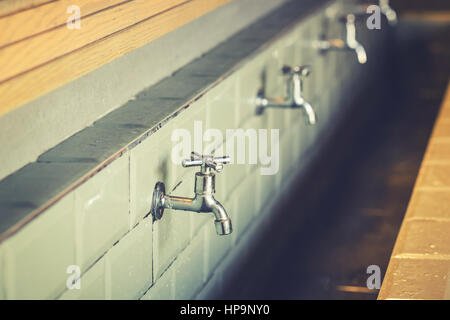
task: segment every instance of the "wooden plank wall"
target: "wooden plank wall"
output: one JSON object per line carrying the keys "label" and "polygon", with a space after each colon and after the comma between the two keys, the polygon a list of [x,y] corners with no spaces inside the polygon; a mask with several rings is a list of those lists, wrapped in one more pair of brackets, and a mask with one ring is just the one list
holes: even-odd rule
{"label": "wooden plank wall", "polygon": [[[81,76],[126,53],[146,44],[220,6],[232,0],[55,0],[51,1],[39,0],[0,0],[0,116],[60,86]],[[67,21],[71,14],[67,12],[68,7],[73,5],[79,6],[81,14],[81,29],[71,29],[67,27]]]}

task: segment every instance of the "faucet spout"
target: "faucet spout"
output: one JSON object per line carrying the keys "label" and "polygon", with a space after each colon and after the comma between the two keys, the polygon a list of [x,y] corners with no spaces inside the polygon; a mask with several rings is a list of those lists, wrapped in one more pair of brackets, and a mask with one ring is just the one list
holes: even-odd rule
{"label": "faucet spout", "polygon": [[356,38],[356,28],[355,21],[356,19],[354,14],[348,14],[346,20],[347,42],[347,46],[350,50],[354,50],[357,56],[358,62],[361,64],[365,64],[367,61],[367,55],[365,50],[363,46],[358,41]]}
{"label": "faucet spout", "polygon": [[317,117],[316,113],[313,108],[309,103],[305,101],[302,106],[305,115],[306,123],[306,124],[311,125],[315,125],[317,122]]}
{"label": "faucet spout", "polygon": [[361,44],[357,43],[359,44],[354,48],[354,50],[357,56],[358,62],[361,64],[365,64],[367,61],[367,56],[366,52],[364,48]]}
{"label": "faucet spout", "polygon": [[317,122],[317,116],[315,111],[309,102],[304,99],[302,95],[303,89],[303,81],[301,77],[297,75],[294,75],[293,84],[294,84],[293,89],[293,106],[295,107],[302,108],[305,115],[305,121],[307,125],[315,125]]}
{"label": "faucet spout", "polygon": [[217,235],[227,235],[232,233],[232,223],[225,209],[220,202],[219,202],[212,197],[211,198],[212,201],[208,204],[211,210],[215,217],[215,222],[214,220]]}

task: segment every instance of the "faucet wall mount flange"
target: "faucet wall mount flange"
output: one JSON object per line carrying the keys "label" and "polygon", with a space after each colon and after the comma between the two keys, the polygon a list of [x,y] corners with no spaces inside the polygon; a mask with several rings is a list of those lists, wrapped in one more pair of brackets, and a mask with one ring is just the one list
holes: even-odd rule
{"label": "faucet wall mount flange", "polygon": [[163,217],[164,209],[165,209],[163,203],[165,195],[165,184],[162,182],[157,182],[155,186],[153,195],[152,200],[152,212],[154,220],[159,220]]}

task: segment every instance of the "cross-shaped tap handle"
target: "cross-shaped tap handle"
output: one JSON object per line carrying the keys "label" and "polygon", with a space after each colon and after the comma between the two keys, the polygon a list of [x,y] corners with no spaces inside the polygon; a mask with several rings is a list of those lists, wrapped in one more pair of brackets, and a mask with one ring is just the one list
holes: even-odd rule
{"label": "cross-shaped tap handle", "polygon": [[190,159],[186,159],[182,161],[182,166],[185,167],[202,166],[204,169],[209,168],[213,169],[218,172],[221,172],[224,164],[228,164],[231,161],[229,156],[219,157],[215,157],[211,155],[201,155],[195,152],[191,152],[191,156]]}

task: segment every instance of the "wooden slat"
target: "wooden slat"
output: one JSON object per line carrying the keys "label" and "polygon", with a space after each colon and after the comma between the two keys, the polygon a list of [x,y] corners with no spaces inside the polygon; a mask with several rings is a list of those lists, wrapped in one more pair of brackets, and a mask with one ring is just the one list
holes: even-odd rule
{"label": "wooden slat", "polygon": [[138,22],[164,11],[191,0],[135,0],[112,8],[81,19],[81,29],[71,30],[65,25],[23,41],[5,47],[0,50],[0,83],[29,70],[35,68],[56,58],[60,57],[73,51],[128,27]]}
{"label": "wooden slat", "polygon": [[0,16],[11,14],[15,12],[28,9],[47,3],[51,2],[56,0],[0,0]]}
{"label": "wooden slat", "polygon": [[0,84],[0,115],[10,111],[23,104],[60,86],[79,77],[100,66],[157,38],[232,0],[192,0],[159,15],[147,19],[118,32],[89,44],[71,53],[58,58],[37,68],[24,73]]}
{"label": "wooden slat", "polygon": [[65,25],[69,16],[67,13],[67,8],[72,5],[76,5],[80,7],[81,15],[83,17],[87,16],[99,11],[118,4],[132,0],[60,0],[42,5],[33,9],[21,11],[11,15],[0,18],[0,48],[14,42],[21,40],[59,26]]}

